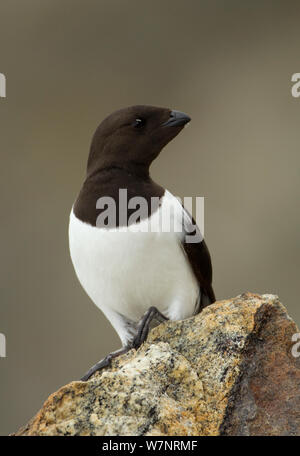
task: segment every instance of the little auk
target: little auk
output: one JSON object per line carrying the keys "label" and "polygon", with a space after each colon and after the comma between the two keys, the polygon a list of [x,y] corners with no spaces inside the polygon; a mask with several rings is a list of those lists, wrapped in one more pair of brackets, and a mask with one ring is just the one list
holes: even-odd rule
{"label": "little auk", "polygon": [[86,178],[71,211],[69,226],[69,244],[71,257],[77,277],[90,298],[109,320],[121,339],[122,348],[108,355],[92,367],[80,380],[85,381],[96,371],[110,364],[111,359],[141,345],[147,337],[150,328],[168,319],[179,320],[193,316],[215,300],[212,284],[212,268],[210,255],[202,235],[193,218],[175,196],[151,179],[149,172],[150,165],[163,149],[183,128],[191,120],[189,116],[179,111],[152,106],[138,105],[118,110],[103,120],[96,130],[92,140],[87,165]]}

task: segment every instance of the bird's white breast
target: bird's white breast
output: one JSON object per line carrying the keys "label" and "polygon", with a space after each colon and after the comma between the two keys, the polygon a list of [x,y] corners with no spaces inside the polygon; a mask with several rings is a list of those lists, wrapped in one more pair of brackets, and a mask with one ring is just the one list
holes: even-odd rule
{"label": "bird's white breast", "polygon": [[[177,217],[181,219],[181,206],[177,199],[167,191],[163,197],[161,207],[149,218],[140,222],[138,232],[133,227],[125,228],[107,229],[95,227],[83,222],[77,218],[72,210],[70,215],[69,234],[70,253],[76,273],[81,284],[94,303],[105,313],[108,318],[115,313],[120,314],[131,320],[137,322],[150,306],[156,306],[163,314],[172,319],[183,319],[192,315],[199,295],[199,287],[188,261],[180,244],[180,233],[170,232],[162,232],[161,223],[162,215],[169,211],[170,207],[174,209],[171,216],[172,220]],[[150,228],[150,223],[152,228],[145,231],[146,225]],[[112,321],[113,326],[118,330],[117,325]]]}

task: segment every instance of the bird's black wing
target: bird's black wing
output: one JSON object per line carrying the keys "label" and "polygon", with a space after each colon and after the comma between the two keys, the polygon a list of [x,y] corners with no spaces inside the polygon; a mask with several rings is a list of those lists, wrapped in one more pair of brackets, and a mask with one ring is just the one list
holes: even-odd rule
{"label": "bird's black wing", "polygon": [[212,267],[210,254],[206,244],[200,231],[193,218],[184,207],[183,209],[184,213],[184,225],[183,229],[184,235],[181,240],[182,247],[187,257],[198,282],[201,294],[200,302],[196,313],[200,312],[203,308],[216,301],[212,285]]}

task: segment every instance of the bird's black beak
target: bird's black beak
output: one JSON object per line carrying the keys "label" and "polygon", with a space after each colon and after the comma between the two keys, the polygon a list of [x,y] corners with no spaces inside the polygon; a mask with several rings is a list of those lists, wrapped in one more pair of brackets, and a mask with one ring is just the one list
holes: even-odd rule
{"label": "bird's black beak", "polygon": [[166,122],[161,125],[165,127],[178,126],[182,126],[190,122],[191,118],[186,114],[182,112],[174,110],[172,110],[170,114],[170,117]]}

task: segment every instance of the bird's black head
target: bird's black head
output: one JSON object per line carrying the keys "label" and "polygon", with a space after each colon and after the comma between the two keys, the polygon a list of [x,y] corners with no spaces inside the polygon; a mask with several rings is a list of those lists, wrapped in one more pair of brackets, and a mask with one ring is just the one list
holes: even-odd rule
{"label": "bird's black head", "polygon": [[93,137],[91,145],[87,168],[88,176],[101,169],[113,166],[122,167],[126,169],[143,169],[148,170],[151,163],[159,154],[163,147],[175,137],[191,119],[184,113],[166,108],[138,105],[129,107],[116,111],[103,120],[97,129]]}

